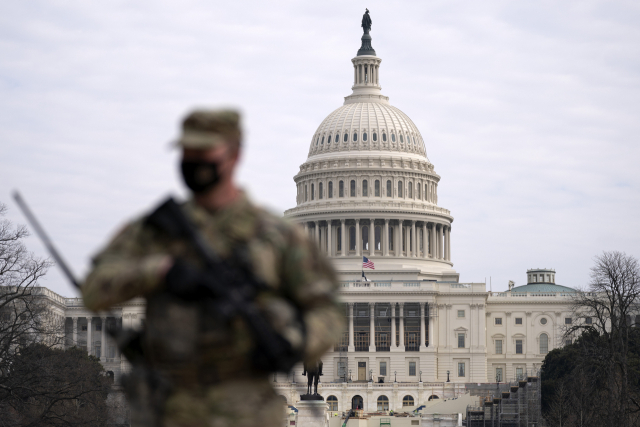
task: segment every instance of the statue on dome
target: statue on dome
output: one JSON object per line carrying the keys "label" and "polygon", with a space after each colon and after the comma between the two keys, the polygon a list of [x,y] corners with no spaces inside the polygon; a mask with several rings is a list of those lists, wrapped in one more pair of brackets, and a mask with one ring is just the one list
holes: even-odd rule
{"label": "statue on dome", "polygon": [[370,17],[368,9],[366,9],[366,11],[362,19],[362,23],[361,25],[363,29],[365,34],[368,34],[371,29],[372,21]]}

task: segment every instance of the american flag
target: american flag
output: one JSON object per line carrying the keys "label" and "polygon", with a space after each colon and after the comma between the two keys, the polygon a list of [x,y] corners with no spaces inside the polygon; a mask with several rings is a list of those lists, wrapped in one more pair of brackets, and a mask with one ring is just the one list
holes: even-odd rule
{"label": "american flag", "polygon": [[374,263],[367,258],[363,256],[363,263],[362,267],[364,268],[368,268],[375,269],[374,264]]}

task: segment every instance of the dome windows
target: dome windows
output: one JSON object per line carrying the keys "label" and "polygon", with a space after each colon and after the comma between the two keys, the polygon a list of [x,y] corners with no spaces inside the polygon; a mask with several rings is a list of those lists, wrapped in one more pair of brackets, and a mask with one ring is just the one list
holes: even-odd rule
{"label": "dome windows", "polygon": [[392,184],[391,180],[387,180],[386,187],[386,193],[387,197],[391,197],[392,195]]}
{"label": "dome windows", "polygon": [[319,189],[318,197],[319,199],[323,199],[323,184],[324,183],[320,182],[318,187]]}
{"label": "dome windows", "polygon": [[316,147],[319,143],[319,137],[318,135],[316,142]]}
{"label": "dome windows", "polygon": [[329,181],[328,186],[328,198],[333,198],[333,182],[331,181]]}
{"label": "dome windows", "polygon": [[362,185],[362,193],[363,197],[368,197],[368,182],[367,180],[363,180]]}
{"label": "dome windows", "polygon": [[367,140],[368,135],[367,134],[365,131],[362,136],[363,141],[366,142]]}
{"label": "dome windows", "polygon": [[403,185],[402,181],[399,181],[398,184],[398,197],[403,197]]}
{"label": "dome windows", "polygon": [[344,197],[344,181],[340,180],[342,181],[339,181],[339,197]]}
{"label": "dome windows", "polygon": [[357,132],[354,132],[353,137],[353,141],[356,142],[357,142],[358,138],[358,136]]}
{"label": "dome windows", "polygon": [[380,182],[379,180],[375,180],[375,190],[374,188],[375,193],[375,197],[380,197]]}
{"label": "dome windows", "polygon": [[377,133],[374,132],[372,135],[372,138],[375,143],[377,140]]}
{"label": "dome windows", "polygon": [[399,135],[400,142],[403,143],[404,141],[402,133],[401,135]]}
{"label": "dome windows", "polygon": [[325,137],[323,136],[322,138],[321,145],[325,144],[324,143]]}
{"label": "dome windows", "polygon": [[351,180],[350,183],[350,197],[356,197],[356,182],[355,180]]}
{"label": "dome windows", "polygon": [[395,134],[392,133],[391,136],[391,140],[392,142],[396,142],[396,138]]}
{"label": "dome windows", "polygon": [[328,145],[331,144],[331,140],[332,136],[330,135],[328,135],[327,142]]}
{"label": "dome windows", "polygon": [[348,141],[348,133],[345,133],[344,136],[343,141],[346,142]]}
{"label": "dome windows", "polygon": [[387,140],[387,136],[385,132],[384,134],[383,132],[382,137],[383,142],[386,142]]}

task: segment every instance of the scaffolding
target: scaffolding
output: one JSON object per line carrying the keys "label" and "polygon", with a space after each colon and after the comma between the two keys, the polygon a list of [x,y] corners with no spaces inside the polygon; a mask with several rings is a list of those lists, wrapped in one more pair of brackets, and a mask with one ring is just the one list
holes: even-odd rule
{"label": "scaffolding", "polygon": [[485,396],[480,398],[480,406],[468,406],[466,416],[466,427],[539,427],[541,422],[541,387],[539,375],[539,371],[529,373],[523,379],[496,386],[496,388]]}

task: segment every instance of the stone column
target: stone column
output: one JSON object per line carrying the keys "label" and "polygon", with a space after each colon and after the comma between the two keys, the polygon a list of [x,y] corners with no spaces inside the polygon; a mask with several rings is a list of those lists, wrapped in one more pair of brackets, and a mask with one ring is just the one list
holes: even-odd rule
{"label": "stone column", "polygon": [[73,339],[72,346],[77,346],[77,331],[78,317],[72,317],[73,325]]}
{"label": "stone column", "polygon": [[348,304],[349,316],[349,339],[348,352],[352,352],[355,350],[354,335],[354,322],[353,315],[354,307],[354,303],[346,303]]}
{"label": "stone column", "polygon": [[411,223],[412,243],[412,257],[417,257],[418,246],[416,228],[416,221],[412,219]]}
{"label": "stone column", "polygon": [[356,255],[362,256],[361,249],[360,249],[362,245],[361,238],[361,233],[359,219],[355,219],[356,225],[355,223],[356,231]]}
{"label": "stone column", "polygon": [[103,362],[104,360],[105,362],[107,352],[106,345],[106,323],[107,317],[105,316],[101,316],[101,353],[99,356]]}
{"label": "stone column", "polygon": [[314,235],[314,239],[319,248],[320,247],[321,247],[319,235],[319,226],[320,222],[318,221],[313,221],[315,228]]}
{"label": "stone column", "polygon": [[388,256],[389,242],[389,219],[385,219],[384,234],[383,238],[381,239],[383,246],[383,256]]}
{"label": "stone column", "polygon": [[393,352],[393,349],[397,347],[396,334],[396,318],[395,313],[396,305],[393,301],[391,304],[391,349]]}
{"label": "stone column", "polygon": [[412,246],[411,231],[411,227],[406,227],[405,234],[406,244],[405,242],[406,252],[406,256],[411,258]]}
{"label": "stone column", "polygon": [[430,237],[431,257],[432,259],[436,259],[436,236],[435,238],[436,231],[436,227],[435,223],[431,223]]}
{"label": "stone column", "polygon": [[428,321],[429,329],[428,339],[429,341],[429,347],[434,347],[435,342],[434,337],[434,327],[435,317],[432,312],[431,308],[430,306],[429,313]]}
{"label": "stone column", "polygon": [[423,222],[422,232],[423,234],[423,240],[422,238],[423,246],[423,258],[428,258],[428,238],[427,223]]}
{"label": "stone column", "polygon": [[398,230],[399,232],[397,233],[399,237],[398,248],[397,252],[399,257],[403,257],[403,242],[406,238],[405,234],[404,236],[403,221],[399,220]]}
{"label": "stone column", "polygon": [[309,230],[308,223],[306,220],[304,223],[303,221],[303,226],[305,233],[306,236],[309,237]]}
{"label": "stone column", "polygon": [[331,257],[333,255],[332,236],[332,227],[331,220],[327,220],[327,256]]}
{"label": "stone column", "polygon": [[451,261],[451,236],[450,238],[451,227],[449,226],[447,226],[446,233],[446,244],[447,252],[446,250],[447,260],[450,261]]}
{"label": "stone column", "polygon": [[420,350],[422,350],[426,349],[426,344],[425,346],[426,339],[425,318],[425,303],[420,302],[420,311],[421,315],[420,320]]}
{"label": "stone column", "polygon": [[400,310],[399,317],[399,346],[402,351],[405,351],[404,332],[404,312],[403,307],[404,303],[400,301],[399,306],[399,312]]}
{"label": "stone column", "polygon": [[87,317],[87,351],[89,355],[93,354],[92,352],[93,348],[92,335],[92,317]]}
{"label": "stone column", "polygon": [[345,223],[345,219],[341,219],[341,256],[346,256],[346,243],[345,245],[346,239],[346,235],[345,237],[346,230]]}
{"label": "stone column", "polygon": [[375,256],[375,221],[374,219],[370,219],[369,239],[370,251],[370,256]]}
{"label": "stone column", "polygon": [[369,303],[370,313],[370,335],[369,352],[374,352],[376,351],[375,340],[375,303]]}

